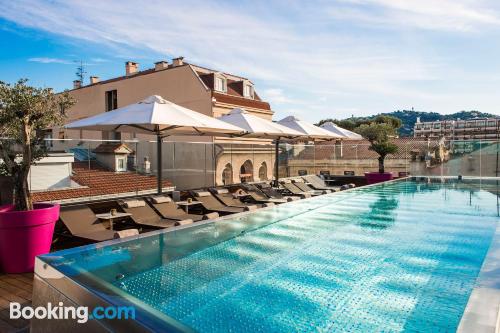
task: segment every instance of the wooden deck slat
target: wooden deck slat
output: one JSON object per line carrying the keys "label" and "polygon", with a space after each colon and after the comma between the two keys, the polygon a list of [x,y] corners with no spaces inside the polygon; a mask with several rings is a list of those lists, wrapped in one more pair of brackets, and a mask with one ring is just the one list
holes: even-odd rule
{"label": "wooden deck slat", "polygon": [[26,291],[31,292],[33,287],[32,284],[30,284],[26,282],[19,280],[10,278],[8,279],[0,280],[0,284],[2,281],[15,286],[21,289]]}
{"label": "wooden deck slat", "polygon": [[26,299],[30,299],[22,295],[30,294],[25,290],[18,287],[12,284],[8,283],[4,281],[0,281],[0,288],[1,288],[8,291],[9,292],[13,293],[14,295],[22,297]]}
{"label": "wooden deck slat", "polygon": [[33,282],[33,273],[13,274],[0,274],[0,332],[11,333],[18,332],[29,327],[29,320],[21,319],[9,319],[9,310],[10,302],[18,302],[24,305],[31,305]]}

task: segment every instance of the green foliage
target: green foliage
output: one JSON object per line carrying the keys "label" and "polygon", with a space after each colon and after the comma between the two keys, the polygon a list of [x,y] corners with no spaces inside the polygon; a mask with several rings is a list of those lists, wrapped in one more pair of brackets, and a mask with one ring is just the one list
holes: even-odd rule
{"label": "green foliage", "polygon": [[477,111],[462,111],[452,114],[444,115],[434,112],[427,112],[408,110],[399,110],[397,111],[389,112],[367,117],[353,117],[342,120],[326,119],[319,122],[319,124],[323,124],[324,122],[331,121],[343,128],[350,130],[352,130],[360,125],[364,123],[369,123],[379,117],[390,116],[398,119],[402,122],[399,128],[399,136],[405,137],[406,136],[412,136],[415,123],[418,116],[422,122],[444,120],[453,120],[460,119],[465,120],[479,117],[482,118],[492,118],[497,116],[488,113],[484,113]]}
{"label": "green foliage", "polygon": [[3,160],[2,173],[13,177],[14,183],[14,194],[16,209],[21,210],[29,210],[33,208],[27,182],[28,174],[32,163],[46,156],[47,150],[44,141],[44,131],[53,126],[61,125],[65,117],[65,111],[75,103],[68,93],[54,94],[51,88],[38,88],[27,85],[27,79],[22,79],[12,85],[0,81],[0,131],[2,135],[0,142],[0,156]]}
{"label": "green foliage", "polygon": [[397,136],[397,131],[402,122],[399,119],[387,116],[378,116],[371,122],[362,124],[354,130],[368,140],[371,144],[369,149],[375,152],[379,155],[379,172],[384,174],[384,162],[387,155],[396,153],[398,150],[398,146],[391,142],[391,137]]}

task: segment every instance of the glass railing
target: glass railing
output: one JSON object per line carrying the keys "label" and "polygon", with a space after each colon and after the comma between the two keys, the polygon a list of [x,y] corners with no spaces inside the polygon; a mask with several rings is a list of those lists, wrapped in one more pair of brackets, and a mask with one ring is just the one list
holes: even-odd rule
{"label": "glass railing", "polygon": [[[123,141],[103,140],[54,139],[45,141],[50,154],[33,165],[28,183],[37,200],[69,200],[73,198],[99,199],[119,195],[123,196],[152,193],[157,189],[157,150],[156,141],[134,140]],[[162,159],[163,189],[184,190],[244,182],[269,181],[274,178],[275,158],[275,145],[270,143],[236,144],[228,143],[164,141],[162,145]],[[395,176],[411,175],[497,177],[499,173],[499,140],[471,140],[451,141],[404,138],[393,141],[399,146],[398,152],[387,156],[385,163],[386,171],[393,172]],[[310,174],[348,175],[359,176],[378,170],[377,154],[371,150],[368,141],[346,141],[336,143],[298,144],[282,143],[279,147],[279,178]]]}

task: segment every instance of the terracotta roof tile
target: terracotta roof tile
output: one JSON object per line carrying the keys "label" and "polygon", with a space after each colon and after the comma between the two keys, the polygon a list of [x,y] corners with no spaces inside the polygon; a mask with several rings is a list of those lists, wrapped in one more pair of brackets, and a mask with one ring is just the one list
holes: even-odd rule
{"label": "terracotta roof tile", "polygon": [[[88,162],[75,162],[73,165],[73,173],[72,180],[82,186],[87,186],[84,188],[80,188],[59,190],[39,192],[33,193],[33,201],[51,201],[69,199],[92,196],[106,195],[156,189],[157,184],[157,180],[155,176],[151,176],[143,175],[132,172],[116,173],[108,170],[92,162],[89,168]],[[172,186],[170,181],[164,179],[163,186],[166,187]]]}

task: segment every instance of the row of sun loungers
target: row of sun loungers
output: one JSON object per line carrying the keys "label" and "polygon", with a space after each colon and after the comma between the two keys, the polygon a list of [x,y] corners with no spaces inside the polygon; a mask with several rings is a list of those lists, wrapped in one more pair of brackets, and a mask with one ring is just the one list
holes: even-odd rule
{"label": "row of sun loungers", "polygon": [[[229,188],[223,187],[217,187],[199,190],[193,190],[188,192],[198,209],[190,213],[179,207],[169,195],[163,195],[119,200],[113,203],[120,211],[127,223],[120,223],[118,230],[114,230],[97,217],[93,210],[87,204],[81,204],[61,207],[60,220],[66,233],[83,240],[91,242],[97,242],[137,234],[141,231],[191,224],[203,220],[216,218],[220,216],[248,211],[310,197],[329,193],[354,187],[353,183],[342,186],[329,186],[319,177],[315,175],[293,178],[281,180],[281,189],[272,188],[269,183],[242,184],[234,185]],[[123,226],[127,229],[119,230]],[[109,221],[112,226],[114,221]]]}

